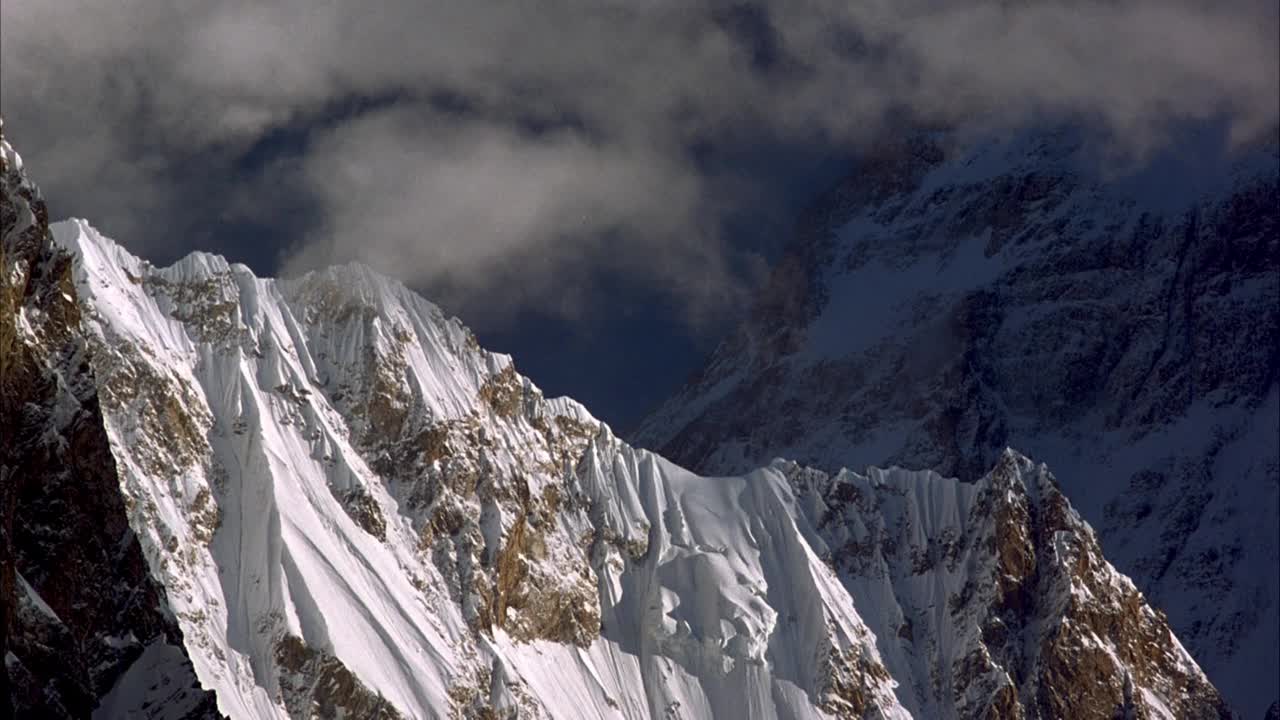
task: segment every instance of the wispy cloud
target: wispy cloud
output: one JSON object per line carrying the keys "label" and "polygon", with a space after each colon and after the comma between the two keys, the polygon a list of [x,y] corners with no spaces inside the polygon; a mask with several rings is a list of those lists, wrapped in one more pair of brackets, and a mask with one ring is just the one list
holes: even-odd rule
{"label": "wispy cloud", "polygon": [[[1159,145],[1177,122],[1224,118],[1240,140],[1274,128],[1280,115],[1277,6],[1267,2],[1049,0],[956,2],[795,0],[771,3],[580,0],[537,2],[254,2],[6,0],[0,30],[0,107],[46,188],[64,210],[90,216],[145,253],[161,243],[197,244],[200,222],[229,213],[270,222],[272,192],[302,195],[318,209],[304,236],[284,251],[290,268],[354,258],[456,296],[456,303],[497,311],[568,296],[598,266],[647,276],[695,310],[729,302],[740,288],[734,246],[720,236],[720,219],[738,196],[696,162],[693,146],[761,137],[854,147],[882,136],[891,117],[1004,125],[1061,117],[1092,123],[1135,154]],[[279,127],[311,129],[285,162],[246,170],[243,155]],[[364,111],[332,111],[368,98],[383,98]]]}

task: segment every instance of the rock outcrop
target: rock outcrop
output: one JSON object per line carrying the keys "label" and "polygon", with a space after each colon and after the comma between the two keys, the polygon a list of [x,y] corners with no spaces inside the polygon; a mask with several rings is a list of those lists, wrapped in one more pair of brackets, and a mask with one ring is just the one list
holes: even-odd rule
{"label": "rock outcrop", "polygon": [[[0,657],[4,657],[0,707],[21,717],[88,718],[98,709],[108,717],[216,718],[213,695],[200,688],[184,648],[182,632],[167,611],[165,589],[153,580],[128,521],[116,467],[103,423],[96,381],[82,335],[72,256],[51,242],[46,208],[37,188],[24,176],[20,158],[0,135],[0,381]],[[128,697],[120,697],[114,689],[128,688]]]}

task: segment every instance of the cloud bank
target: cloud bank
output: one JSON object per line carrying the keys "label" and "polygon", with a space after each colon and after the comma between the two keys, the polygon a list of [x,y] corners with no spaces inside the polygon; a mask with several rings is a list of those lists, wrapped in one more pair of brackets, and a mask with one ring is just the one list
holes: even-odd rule
{"label": "cloud bank", "polygon": [[900,121],[1005,126],[1062,118],[1091,124],[1133,155],[1157,147],[1180,122],[1221,119],[1239,142],[1274,130],[1280,117],[1277,7],[1271,2],[1057,0],[925,2],[921,0],[784,0],[772,3],[582,0],[458,2],[304,0],[200,2],[190,0],[5,0],[0,20],[0,112],[57,209],[87,216],[143,254],[210,245],[211,220],[268,226],[288,207],[305,214],[294,236],[276,251],[287,269],[357,258],[431,291],[462,312],[507,312],[534,304],[578,313],[603,269],[660,285],[695,316],[736,301],[749,263],[723,231],[723,217],[742,204],[768,202],[768,180],[707,171],[697,149],[761,142],[823,144],[842,150],[881,140]]}

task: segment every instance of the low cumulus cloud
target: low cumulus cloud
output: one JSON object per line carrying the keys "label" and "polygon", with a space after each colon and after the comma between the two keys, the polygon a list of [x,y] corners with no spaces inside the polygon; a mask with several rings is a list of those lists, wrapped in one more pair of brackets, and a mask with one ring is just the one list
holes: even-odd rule
{"label": "low cumulus cloud", "polygon": [[[210,217],[269,224],[284,195],[314,209],[299,236],[279,251],[287,269],[355,258],[446,295],[453,305],[502,312],[554,299],[566,313],[600,267],[648,278],[698,313],[735,300],[742,290],[742,257],[722,235],[720,220],[738,204],[767,201],[768,185],[707,174],[695,148],[764,138],[854,148],[892,132],[888,118],[952,124],[1008,125],[1062,118],[1090,123],[1134,155],[1155,147],[1181,122],[1222,118],[1240,143],[1275,129],[1280,112],[1277,9],[1273,2],[1058,0],[924,2],[920,0],[787,0],[771,3],[580,0],[485,2],[191,1],[4,0],[0,25],[0,112],[58,210],[88,216],[141,252],[206,244]],[[245,160],[285,130],[301,137],[280,159],[260,165]]]}

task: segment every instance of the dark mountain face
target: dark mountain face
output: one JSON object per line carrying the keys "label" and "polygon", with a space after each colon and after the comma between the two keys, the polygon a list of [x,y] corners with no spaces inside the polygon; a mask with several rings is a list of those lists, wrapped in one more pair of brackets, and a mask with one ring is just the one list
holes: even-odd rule
{"label": "dark mountain face", "polygon": [[[917,136],[870,159],[812,212],[746,325],[718,349],[703,372],[643,423],[634,440],[704,473],[733,472],[779,456],[825,468],[887,464],[934,468],[947,475],[973,479],[1011,445],[1053,466],[1110,556],[1169,617],[1178,634],[1234,703],[1258,716],[1274,697],[1274,679],[1279,671],[1276,580],[1280,413],[1280,162],[1275,141],[1241,150],[1196,172],[1163,173],[1159,157],[1145,173],[1097,173],[1075,133],[1059,131],[965,143],[941,134]],[[1191,155],[1196,149],[1182,145],[1169,153]]]}
{"label": "dark mountain face", "polygon": [[[156,713],[167,707],[167,717],[218,718],[212,695],[200,689],[182,643],[182,636],[166,608],[164,591],[150,576],[138,542],[126,519],[125,502],[103,424],[94,378],[86,357],[72,272],[72,256],[52,245],[46,208],[36,188],[24,177],[15,154],[5,144],[0,162],[0,262],[5,278],[0,290],[0,544],[0,656],[5,658],[0,707],[23,718],[88,718],[123,677],[147,687]],[[115,706],[117,712],[136,710],[150,718],[145,708]]]}

